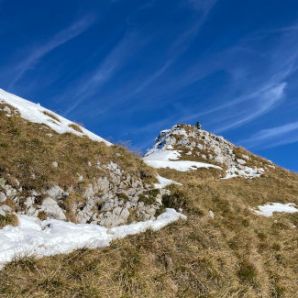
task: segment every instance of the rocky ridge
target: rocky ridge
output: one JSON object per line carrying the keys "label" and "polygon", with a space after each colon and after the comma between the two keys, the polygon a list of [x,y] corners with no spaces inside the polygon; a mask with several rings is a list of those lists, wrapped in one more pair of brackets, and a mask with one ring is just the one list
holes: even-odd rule
{"label": "rocky ridge", "polygon": [[158,160],[160,155],[168,154],[170,156],[170,160],[185,161],[193,161],[211,164],[223,168],[223,173],[222,178],[226,179],[238,177],[249,178],[258,177],[265,173],[266,169],[273,169],[274,165],[269,161],[260,158],[240,147],[234,145],[220,136],[217,136],[207,131],[188,124],[177,124],[170,129],[161,131],[155,142],[154,146],[146,153],[144,158],[145,162],[149,160]]}

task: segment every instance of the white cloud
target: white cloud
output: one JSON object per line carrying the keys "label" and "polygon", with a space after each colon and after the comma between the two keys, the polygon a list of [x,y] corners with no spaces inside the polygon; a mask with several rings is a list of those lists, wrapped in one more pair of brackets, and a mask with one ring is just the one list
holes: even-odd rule
{"label": "white cloud", "polygon": [[75,99],[74,100],[70,107],[66,110],[65,115],[69,114],[73,111],[88,97],[99,91],[101,87],[111,79],[124,63],[126,63],[129,56],[133,53],[133,49],[137,48],[136,38],[135,34],[127,34],[103,60],[91,74],[84,78],[78,83],[78,87],[74,89],[75,93],[71,96]]}
{"label": "white cloud", "polygon": [[[202,0],[204,1],[190,1],[192,5],[196,7],[200,15],[192,25],[186,30],[181,34],[178,37],[171,45],[168,50],[168,57],[154,72],[149,75],[138,84],[138,86],[134,87],[128,92],[125,94],[121,93],[121,100],[114,102],[114,106],[124,102],[135,95],[147,90],[154,83],[159,79],[163,77],[167,72],[175,63],[178,58],[187,50],[190,44],[194,39],[200,30],[200,29],[206,20],[211,10],[214,6],[218,0],[208,0],[210,1]],[[201,7],[198,9],[199,2]],[[175,83],[177,86],[178,82]]]}
{"label": "white cloud", "polygon": [[238,142],[241,144],[243,144],[249,147],[270,148],[279,146],[292,143],[298,142],[298,121],[294,122],[291,122],[283,125],[270,128],[262,130],[248,138]]}
{"label": "white cloud", "polygon": [[11,82],[9,87],[11,88],[25,75],[27,71],[33,68],[41,59],[52,51],[61,46],[67,42],[73,39],[85,31],[93,22],[94,18],[90,16],[87,16],[72,24],[72,25],[56,34],[53,38],[44,44],[38,47],[33,49],[27,57],[25,57],[21,63],[15,66],[15,72],[16,74]]}
{"label": "white cloud", "polygon": [[[280,103],[283,98],[285,94],[286,82],[282,82],[273,86],[269,88],[264,91],[254,94],[254,97],[248,97],[250,106],[246,109],[244,113],[239,113],[239,116],[235,115],[236,120],[226,125],[223,125],[215,131],[222,132],[233,128],[238,127],[255,119],[268,112],[273,109],[276,105]],[[256,102],[256,104],[253,103]]]}

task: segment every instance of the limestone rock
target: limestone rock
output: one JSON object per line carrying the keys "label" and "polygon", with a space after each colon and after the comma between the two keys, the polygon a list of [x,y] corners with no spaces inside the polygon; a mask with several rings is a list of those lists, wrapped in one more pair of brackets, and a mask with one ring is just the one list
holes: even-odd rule
{"label": "limestone rock", "polygon": [[45,198],[42,203],[41,210],[45,212],[50,218],[53,218],[61,220],[66,220],[66,217],[63,211],[59,206],[55,200],[49,197],[47,198]]}
{"label": "limestone rock", "polygon": [[5,216],[10,213],[12,212],[12,208],[7,205],[1,205],[0,208],[0,214],[1,216]]}

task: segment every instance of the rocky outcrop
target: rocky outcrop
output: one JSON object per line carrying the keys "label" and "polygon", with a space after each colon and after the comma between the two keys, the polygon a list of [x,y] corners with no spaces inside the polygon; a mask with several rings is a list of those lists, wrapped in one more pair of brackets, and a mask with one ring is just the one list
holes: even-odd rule
{"label": "rocky outcrop", "polygon": [[78,223],[89,223],[103,225],[109,227],[141,220],[153,219],[157,211],[162,207],[161,200],[164,189],[155,190],[154,186],[156,173],[142,162],[141,158],[120,146],[116,146],[89,131],[83,127],[39,105],[4,91],[0,89],[0,215],[5,216],[10,213],[24,214],[44,219],[50,218]]}
{"label": "rocky outcrop", "polygon": [[[87,223],[98,224],[109,227],[115,226],[135,221],[153,219],[156,213],[162,206],[162,195],[167,191],[162,189],[155,189],[154,186],[144,184],[142,180],[132,176],[119,167],[116,163],[111,162],[101,166],[109,170],[109,176],[103,176],[88,182],[78,190],[70,188],[64,189],[58,185],[55,185],[50,188],[41,191],[31,190],[29,194],[23,191],[22,187],[16,188],[10,185],[5,179],[1,178],[0,183],[0,211],[1,213],[14,211],[21,214],[25,214],[38,217],[42,219],[52,218],[62,220],[70,220],[77,223]],[[7,206],[8,201],[12,208]]]}
{"label": "rocky outcrop", "polygon": [[241,148],[234,145],[226,140],[222,136],[217,136],[207,131],[203,130],[191,125],[183,124],[173,126],[171,129],[161,131],[155,142],[154,147],[146,153],[145,158],[162,151],[171,152],[171,151],[176,152],[179,160],[186,160],[199,161],[213,164],[222,167],[225,171],[223,178],[229,178],[238,177],[251,178],[258,177],[264,173],[266,168],[274,166],[268,161],[266,161],[248,152]]}

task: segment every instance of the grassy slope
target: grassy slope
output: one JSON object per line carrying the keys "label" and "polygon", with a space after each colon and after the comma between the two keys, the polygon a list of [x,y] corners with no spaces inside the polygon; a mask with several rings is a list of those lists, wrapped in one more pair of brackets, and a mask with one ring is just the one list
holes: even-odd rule
{"label": "grassy slope", "polygon": [[[39,191],[49,188],[54,185],[58,185],[66,190],[72,189],[71,193],[66,202],[69,205],[84,193],[85,188],[95,179],[102,176],[109,177],[109,171],[105,166],[111,162],[118,164],[124,172],[137,179],[142,179],[145,184],[152,184],[155,180],[155,171],[144,164],[140,157],[119,146],[107,146],[103,143],[91,141],[88,137],[81,137],[71,134],[58,134],[45,125],[35,124],[24,120],[17,114],[7,118],[6,113],[0,110],[0,178],[16,188],[22,187],[21,196],[25,199],[33,189]],[[83,176],[83,181],[78,177]],[[17,211],[20,206],[15,206]],[[52,166],[55,162],[57,166]]]}
{"label": "grassy slope", "polygon": [[[17,115],[11,117],[7,117],[4,112],[0,110],[0,175],[8,179],[7,174],[18,179],[23,188],[34,189],[38,190],[45,187],[58,184],[62,187],[66,187],[78,185],[78,175],[82,175],[86,180],[103,175],[107,174],[102,167],[96,167],[97,161],[101,164],[107,164],[111,161],[116,163],[132,175],[140,176],[141,169],[149,175],[154,176],[154,172],[141,161],[141,159],[120,146],[113,146],[109,147],[102,143],[92,141],[87,137],[78,137],[72,134],[58,134],[46,126],[32,123],[24,120]],[[58,163],[58,169],[52,166],[53,161]],[[33,174],[36,179],[31,179]]]}
{"label": "grassy slope", "polygon": [[[180,181],[184,185],[172,187],[172,197],[165,198],[165,204],[170,207],[182,207],[188,216],[188,220],[174,224],[156,233],[150,232],[115,242],[111,247],[103,250],[81,250],[68,255],[63,255],[35,260],[30,258],[16,261],[6,266],[0,273],[0,297],[293,297],[297,294],[298,242],[297,230],[292,224],[298,225],[298,214],[276,215],[271,218],[265,218],[254,215],[249,208],[270,201],[298,202],[298,176],[278,169],[263,177],[251,180],[236,179],[230,180],[218,180],[207,170],[201,170],[187,174],[163,169],[160,174]],[[212,210],[215,215],[214,220],[208,216],[208,210]]]}

